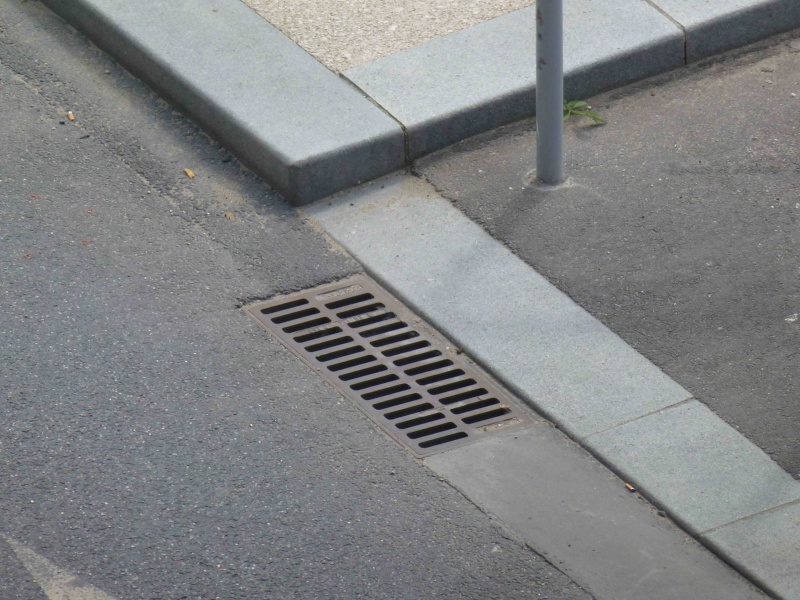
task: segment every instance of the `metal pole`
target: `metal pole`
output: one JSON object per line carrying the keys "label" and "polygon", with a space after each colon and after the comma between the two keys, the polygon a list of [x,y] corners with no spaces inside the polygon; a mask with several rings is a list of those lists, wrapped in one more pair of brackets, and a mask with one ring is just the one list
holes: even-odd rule
{"label": "metal pole", "polygon": [[554,185],[564,181],[563,138],[563,11],[562,0],[537,0],[536,7],[537,22],[536,27],[537,42],[536,47],[537,72],[536,77],[536,108],[537,154],[536,179],[542,183]]}

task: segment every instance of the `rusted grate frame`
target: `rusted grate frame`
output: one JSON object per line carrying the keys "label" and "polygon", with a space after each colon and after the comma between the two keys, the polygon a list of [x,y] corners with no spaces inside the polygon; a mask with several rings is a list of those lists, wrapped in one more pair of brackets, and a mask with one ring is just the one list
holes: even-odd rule
{"label": "rusted grate frame", "polygon": [[510,396],[464,355],[371,279],[360,274],[347,280],[245,307],[246,311],[306,363],[321,374],[396,440],[421,458],[471,441],[489,432],[530,423],[530,415],[514,403]]}

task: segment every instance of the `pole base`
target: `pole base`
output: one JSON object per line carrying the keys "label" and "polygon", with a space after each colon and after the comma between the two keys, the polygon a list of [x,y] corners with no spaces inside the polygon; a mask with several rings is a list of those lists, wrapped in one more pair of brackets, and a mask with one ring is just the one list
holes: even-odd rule
{"label": "pole base", "polygon": [[561,189],[567,187],[572,187],[573,185],[568,177],[566,177],[557,183],[545,182],[538,178],[536,170],[534,169],[527,173],[523,179],[523,186],[526,188],[530,188],[534,187],[544,191]]}

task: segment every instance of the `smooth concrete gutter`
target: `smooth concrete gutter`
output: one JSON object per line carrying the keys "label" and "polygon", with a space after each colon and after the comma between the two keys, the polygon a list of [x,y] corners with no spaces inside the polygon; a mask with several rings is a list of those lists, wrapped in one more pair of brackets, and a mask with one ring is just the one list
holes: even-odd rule
{"label": "smooth concrete gutter", "polygon": [[[535,114],[534,8],[526,8],[346,71],[339,78],[238,0],[140,0],[42,0],[46,4],[181,109],[296,205],[302,205],[393,171],[423,155],[475,134]],[[574,100],[660,73],[706,56],[800,26],[800,3],[795,0],[723,0],[699,3],[692,0],[572,0],[565,9],[565,94]]]}

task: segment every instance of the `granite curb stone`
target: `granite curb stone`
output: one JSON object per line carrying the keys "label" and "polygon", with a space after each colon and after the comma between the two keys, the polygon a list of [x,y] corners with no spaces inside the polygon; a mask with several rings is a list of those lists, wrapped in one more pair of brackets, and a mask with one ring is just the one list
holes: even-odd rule
{"label": "granite curb stone", "polygon": [[305,203],[404,166],[404,141],[401,127],[360,93],[275,29],[239,0],[185,0],[129,2],[125,0],[44,0],[45,4],[84,33],[119,62],[184,111],[260,175],[296,203]]}
{"label": "granite curb stone", "polygon": [[689,399],[691,395],[445,200],[438,196],[429,183],[411,176],[395,176],[346,194],[336,201],[317,203],[306,210],[380,281],[403,298],[478,361],[491,366],[492,373],[573,436],[580,438]]}
{"label": "granite curb stone", "polygon": [[[800,499],[800,485],[761,450],[623,342],[613,343],[613,334],[598,323],[596,330],[582,319],[569,299],[435,192],[427,182],[408,176],[391,176],[309,207],[304,211],[359,261],[369,272],[443,332],[537,410],[547,416],[691,532],[717,549],[721,555],[783,600],[800,600],[793,590],[800,584],[800,572],[790,570],[796,519],[780,507]],[[487,491],[470,492],[468,478],[458,476],[460,458],[437,458],[427,461],[435,470],[450,463],[456,483],[480,504]],[[521,517],[495,498],[486,509],[510,523]],[[752,560],[746,555],[756,545],[766,559]],[[767,532],[783,527],[787,532],[772,539]],[[771,571],[768,556],[780,561]],[[491,313],[490,324],[483,313]]]}
{"label": "granite curb stone", "polygon": [[737,521],[700,536],[709,543],[718,553],[726,557],[742,571],[766,587],[773,589],[775,593],[788,600],[800,600],[800,502],[796,502]]}
{"label": "granite curb stone", "polygon": [[586,438],[582,441],[637,486],[644,489],[666,509],[678,516],[688,530],[697,534],[800,498],[800,484],[781,468],[760,449],[698,401],[692,400]]}
{"label": "granite curb stone", "polygon": [[[392,172],[420,156],[469,136],[535,114],[535,89],[533,8],[523,9],[346,71],[345,78],[336,76],[239,0],[177,0],[167,3],[150,0],[133,4],[123,0],[42,0],[46,4],[200,124],[297,206]],[[565,92],[569,98],[584,97],[678,67],[686,62],[800,26],[800,4],[792,0],[726,0],[698,3],[688,0],[575,0],[566,4]]]}
{"label": "granite curb stone", "polygon": [[650,600],[735,600],[765,598],[721,561],[626,488],[624,484],[584,450],[546,422],[539,421],[525,430],[485,438],[475,443],[427,458],[423,463],[463,492],[484,510],[498,518],[527,542],[600,600],[643,598]]}
{"label": "granite curb stone", "polygon": [[[468,137],[535,114],[535,7],[529,7],[348,70],[344,74],[404,125],[407,131],[411,159],[415,159]],[[609,0],[599,3],[588,0],[574,0],[564,4],[564,47],[565,97],[582,98],[684,65],[683,33],[675,24],[643,0]]]}
{"label": "granite curb stone", "polygon": [[712,55],[749,44],[769,36],[778,34],[800,26],[800,3],[795,0],[653,0],[655,4],[683,28],[686,38],[686,53],[687,62],[694,62]]}

